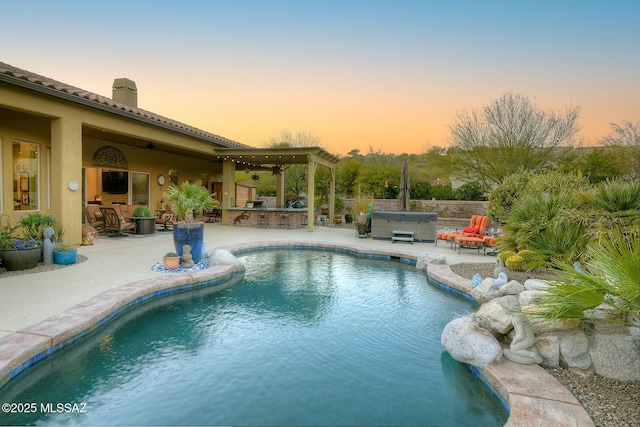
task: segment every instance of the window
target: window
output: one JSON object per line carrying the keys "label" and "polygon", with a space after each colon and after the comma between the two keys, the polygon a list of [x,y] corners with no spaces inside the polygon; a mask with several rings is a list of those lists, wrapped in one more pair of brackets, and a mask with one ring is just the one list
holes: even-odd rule
{"label": "window", "polygon": [[132,172],[131,175],[132,180],[131,183],[132,194],[131,195],[131,203],[136,204],[149,206],[150,175],[147,173],[136,172]]}
{"label": "window", "polygon": [[14,211],[33,210],[38,210],[39,196],[39,144],[17,141],[13,141],[13,165],[14,169],[13,186],[13,197]]}

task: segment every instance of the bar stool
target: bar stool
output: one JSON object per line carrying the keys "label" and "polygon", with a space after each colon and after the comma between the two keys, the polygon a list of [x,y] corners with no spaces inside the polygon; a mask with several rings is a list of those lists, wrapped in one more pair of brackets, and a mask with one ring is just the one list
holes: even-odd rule
{"label": "bar stool", "polygon": [[269,218],[266,206],[262,205],[262,206],[256,209],[257,215],[257,228],[270,228],[269,223]]}
{"label": "bar stool", "polygon": [[278,206],[277,210],[277,214],[279,219],[278,224],[278,228],[285,228],[289,229],[289,213],[286,208],[282,206]]}

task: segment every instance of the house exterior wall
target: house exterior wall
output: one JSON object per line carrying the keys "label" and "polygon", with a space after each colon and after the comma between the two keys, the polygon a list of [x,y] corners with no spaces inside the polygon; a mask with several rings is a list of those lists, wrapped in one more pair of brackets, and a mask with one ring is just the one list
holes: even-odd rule
{"label": "house exterior wall", "polygon": [[[222,166],[198,157],[197,152],[212,153],[212,145],[206,141],[77,104],[27,90],[0,83],[0,119],[2,204],[0,214],[8,215],[12,224],[31,211],[14,210],[12,142],[16,140],[40,144],[39,167],[39,200],[38,211],[52,215],[65,231],[65,240],[77,244],[81,243],[83,214],[82,167],[90,167],[95,150],[105,145],[115,146],[125,154],[129,162],[129,170],[150,173],[150,208],[158,208],[163,192],[167,190],[167,183],[161,188],[156,182],[157,175],[161,173],[168,177],[169,170],[180,170],[180,181],[201,179],[208,183],[222,180]],[[187,156],[147,150],[136,150],[131,146],[93,138],[83,138],[82,131],[85,126],[158,142],[195,153]],[[70,181],[80,183],[80,190],[74,191],[69,188]]]}

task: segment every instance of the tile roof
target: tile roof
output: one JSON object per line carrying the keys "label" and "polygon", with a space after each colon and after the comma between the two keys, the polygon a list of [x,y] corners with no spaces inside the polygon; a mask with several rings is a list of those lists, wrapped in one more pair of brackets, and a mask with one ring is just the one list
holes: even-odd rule
{"label": "tile roof", "polygon": [[230,148],[253,148],[253,147],[207,132],[172,119],[135,107],[114,101],[110,98],[87,91],[4,63],[0,61],[0,81],[5,82],[44,93],[105,111],[168,129],[214,143],[220,146]]}

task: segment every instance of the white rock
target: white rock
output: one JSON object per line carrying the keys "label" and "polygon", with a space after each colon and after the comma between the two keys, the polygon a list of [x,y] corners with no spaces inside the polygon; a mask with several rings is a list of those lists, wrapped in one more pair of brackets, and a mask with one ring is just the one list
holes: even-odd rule
{"label": "white rock", "polygon": [[445,326],[441,335],[441,342],[443,346],[455,360],[481,368],[491,363],[501,360],[503,354],[502,349],[497,339],[487,331],[484,331],[477,328],[469,315],[452,321]]}
{"label": "white rock", "polygon": [[589,352],[596,374],[606,377],[624,381],[636,381],[640,380],[640,338],[631,335],[615,334],[611,335],[603,334],[596,334],[590,339]]}
{"label": "white rock", "polygon": [[481,284],[472,289],[471,295],[475,298],[474,299],[480,303],[485,303],[497,297],[498,297],[499,289],[494,288],[492,285],[494,279],[490,278],[485,278],[481,283]]}
{"label": "white rock", "polygon": [[534,279],[529,279],[525,281],[524,285],[525,289],[530,290],[544,290],[548,288],[549,284],[545,281]]}
{"label": "white rock", "polygon": [[518,295],[525,290],[524,286],[517,281],[513,280],[511,281],[510,281],[499,289],[498,296],[513,295]]}
{"label": "white rock", "polygon": [[561,358],[569,368],[576,368],[586,370],[590,368],[592,363],[591,358],[589,355],[589,339],[582,331],[574,331],[573,332],[559,335],[560,352]]}
{"label": "white rock", "polygon": [[476,326],[485,329],[496,332],[500,334],[505,334],[513,328],[513,316],[515,312],[520,310],[519,304],[516,297],[510,295],[494,299],[482,305],[476,313],[473,319]]}
{"label": "white rock", "polygon": [[215,249],[209,256],[209,266],[220,265],[233,265],[236,272],[245,270],[245,266],[243,262],[228,251],[224,249]]}
{"label": "white rock", "polygon": [[440,254],[427,252],[418,256],[416,264],[416,268],[420,270],[425,270],[428,264],[432,263],[435,264],[446,264],[446,257]]}
{"label": "white rock", "polygon": [[559,366],[559,360],[560,356],[559,345],[558,337],[553,335],[549,335],[547,336],[542,336],[536,337],[537,342],[536,346],[540,355],[541,355],[543,359],[542,364],[548,366],[555,367]]}

